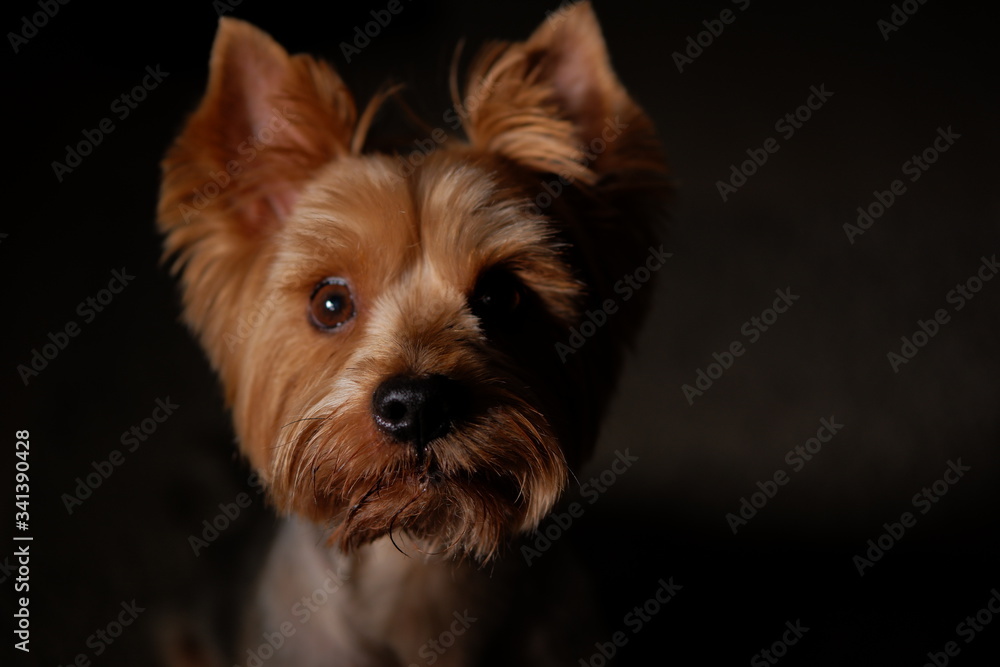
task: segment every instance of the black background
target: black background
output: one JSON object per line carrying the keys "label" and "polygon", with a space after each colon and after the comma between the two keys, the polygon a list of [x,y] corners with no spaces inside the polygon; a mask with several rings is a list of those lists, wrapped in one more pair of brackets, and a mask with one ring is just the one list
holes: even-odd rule
{"label": "black background", "polygon": [[[984,607],[1000,577],[998,538],[998,279],[957,312],[945,296],[998,250],[995,16],[975,3],[928,2],[885,41],[876,24],[893,12],[890,3],[777,5],[754,0],[743,13],[727,2],[659,3],[596,1],[595,6],[619,77],[657,123],[674,172],[677,192],[665,246],[674,256],[658,277],[656,301],[588,474],[599,473],[625,447],[641,459],[568,532],[596,573],[609,632],[624,628],[623,615],[655,593],[660,577],[684,587],[615,657],[612,664],[746,664],[797,619],[811,629],[780,664],[922,665],[950,640],[962,647],[953,665],[983,665],[1000,653],[1000,618],[965,644],[955,626]],[[76,3],[66,5],[16,53],[5,43],[5,203],[0,242],[4,319],[4,479],[13,478],[15,429],[31,430],[31,648],[15,664],[68,665],[81,652],[103,665],[153,664],[157,634],[182,610],[213,616],[232,590],[245,589],[249,555],[274,520],[246,482],[214,379],[178,317],[177,290],[161,265],[154,221],[160,158],[203,89],[216,16],[212,3]],[[362,101],[388,78],[410,84],[408,99],[432,123],[447,107],[446,71],[458,39],[525,38],[556,3],[413,2],[348,65],[337,46],[387,3],[245,2],[232,13],[265,29],[290,50],[325,54]],[[832,414],[845,428],[735,536],[724,517],[784,464],[784,453],[803,442]],[[851,561],[957,458],[972,469],[862,578]],[[849,243],[842,227],[901,174],[901,165],[949,126],[962,137],[862,236]],[[801,299],[691,406],[680,390],[721,351],[787,286]],[[835,95],[724,203],[715,184],[772,135],[775,121],[806,101],[810,86],[822,84]],[[157,65],[170,74],[74,171],[58,182],[50,164],[111,112],[111,103]],[[150,415],[158,398],[168,398],[181,407],[70,515],[61,498],[116,448],[121,434]],[[247,488],[255,502],[197,559],[186,538]],[[26,387],[15,369],[71,319],[81,323],[82,332]],[[896,374],[885,357],[940,307],[952,320]],[[671,57],[725,7],[736,9],[737,19],[680,74]],[[82,324],[76,305],[106,286],[113,270],[124,267],[136,278],[92,323]],[[147,610],[98,658],[86,640],[132,599]],[[12,546],[0,547],[6,623],[12,623]],[[3,32],[18,30],[37,4],[17,1],[4,9]]]}

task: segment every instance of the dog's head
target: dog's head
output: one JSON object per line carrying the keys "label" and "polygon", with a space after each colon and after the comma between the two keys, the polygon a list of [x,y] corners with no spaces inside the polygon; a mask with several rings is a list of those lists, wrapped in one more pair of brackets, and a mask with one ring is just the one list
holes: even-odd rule
{"label": "dog's head", "polygon": [[[182,279],[185,316],[221,376],[242,449],[265,478],[276,506],[330,524],[339,543],[348,548],[402,530],[424,550],[489,557],[511,533],[532,529],[551,508],[593,438],[600,405],[589,385],[608,380],[592,373],[567,337],[587,307],[611,295],[615,257],[631,256],[644,232],[618,205],[660,189],[663,164],[651,125],[612,73],[597,22],[585,3],[555,15],[524,43],[492,45],[473,62],[463,96],[424,137],[400,155],[365,151],[366,137],[378,100],[359,115],[344,81],[326,64],[302,55],[290,56],[266,34],[243,22],[223,18],[212,54],[208,92],[166,158],[159,217],[169,255]],[[595,336],[592,353],[621,344],[615,338]]]}

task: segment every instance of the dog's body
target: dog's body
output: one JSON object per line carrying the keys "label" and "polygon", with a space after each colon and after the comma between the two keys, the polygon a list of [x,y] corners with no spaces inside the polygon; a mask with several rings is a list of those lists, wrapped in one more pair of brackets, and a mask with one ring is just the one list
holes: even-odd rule
{"label": "dog's body", "polygon": [[[432,664],[444,667],[464,665],[538,665],[573,664],[580,655],[589,655],[600,636],[593,600],[583,569],[563,545],[556,545],[530,566],[515,553],[486,569],[447,560],[414,558],[401,553],[387,536],[349,553],[323,546],[324,533],[305,521],[291,519],[283,523],[257,587],[255,602],[246,618],[236,657],[241,665],[251,664],[253,655],[268,655],[267,645],[281,644],[266,664],[301,667],[338,665],[391,667]],[[278,637],[283,626],[290,634]]]}
{"label": "dog's body", "polygon": [[[618,371],[622,351],[642,314],[645,295],[622,278],[649,261],[652,219],[663,198],[665,168],[651,123],[614,76],[590,5],[582,4],[558,13],[525,42],[485,49],[470,69],[463,101],[453,91],[467,141],[452,138],[433,151],[397,156],[363,151],[377,102],[358,116],[351,93],[329,66],[305,56],[290,56],[266,35],[245,23],[224,19],[213,51],[208,92],[167,158],[159,218],[183,285],[185,315],[222,379],[242,450],[267,484],[270,499],[280,511],[299,516],[283,529],[267,566],[240,658],[287,622],[296,630],[268,664],[405,665],[430,661],[443,665],[479,664],[507,656],[521,664],[569,657],[584,625],[529,622],[541,608],[556,614],[575,589],[570,570],[555,553],[529,571],[511,547],[550,511],[590,449]],[[466,613],[476,618],[444,652],[428,647]],[[543,604],[526,609],[522,582],[544,587]],[[323,600],[304,622],[294,603],[318,591]],[[598,312],[584,345],[577,329],[586,313]],[[519,636],[517,650],[496,638]]]}

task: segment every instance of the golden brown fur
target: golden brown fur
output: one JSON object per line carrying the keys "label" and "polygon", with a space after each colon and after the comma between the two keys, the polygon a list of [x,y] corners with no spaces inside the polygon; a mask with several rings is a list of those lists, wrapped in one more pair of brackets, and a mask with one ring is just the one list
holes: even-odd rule
{"label": "golden brown fur", "polygon": [[[336,547],[349,552],[385,536],[402,535],[412,551],[485,560],[498,556],[512,536],[532,530],[551,509],[595,439],[597,423],[614,382],[619,355],[642,311],[639,300],[564,364],[553,350],[586,309],[609,297],[614,280],[640,263],[651,238],[647,203],[657,204],[663,192],[665,168],[650,121],[624,90],[611,70],[595,16],[585,2],[543,25],[527,42],[487,46],[471,65],[461,104],[465,139],[453,138],[403,174],[398,157],[363,151],[376,104],[359,119],[353,97],[332,68],[305,55],[290,56],[265,34],[243,22],[223,18],[212,56],[208,91],[165,160],[159,222],[183,289],[184,314],[222,380],[242,450],[266,480],[274,505],[327,527]],[[387,378],[444,376],[461,386],[465,403],[448,432],[423,447],[402,446],[379,429],[372,417],[372,395]],[[355,316],[334,331],[318,330],[306,315],[315,286],[332,276],[348,285]],[[515,308],[497,323],[476,314],[474,298],[493,279],[516,283]],[[557,196],[539,199],[544,183],[562,176]]]}

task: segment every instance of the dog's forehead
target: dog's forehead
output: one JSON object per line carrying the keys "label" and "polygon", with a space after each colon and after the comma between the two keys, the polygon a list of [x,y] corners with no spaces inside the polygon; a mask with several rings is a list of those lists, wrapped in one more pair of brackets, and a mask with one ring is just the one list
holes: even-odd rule
{"label": "dog's forehead", "polygon": [[465,161],[433,156],[422,168],[404,176],[398,163],[385,155],[343,158],[329,165],[304,191],[281,237],[280,262],[318,275],[327,272],[339,272],[386,280],[431,264],[448,282],[467,283],[488,267],[536,253],[540,247],[551,243],[549,229],[543,218],[532,214],[526,199],[498,181],[488,170]]}

